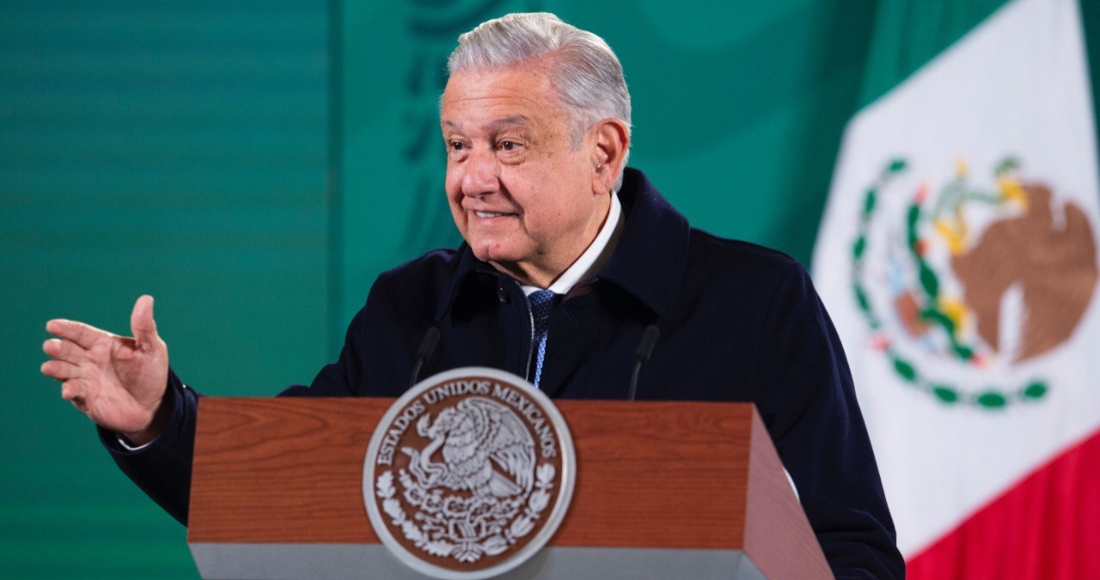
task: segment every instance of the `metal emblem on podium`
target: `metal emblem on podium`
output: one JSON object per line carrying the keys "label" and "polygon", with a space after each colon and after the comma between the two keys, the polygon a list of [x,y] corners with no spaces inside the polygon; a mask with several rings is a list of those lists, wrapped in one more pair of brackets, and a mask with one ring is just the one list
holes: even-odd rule
{"label": "metal emblem on podium", "polygon": [[381,541],[398,559],[419,572],[439,578],[471,580],[495,576],[515,568],[538,552],[556,531],[566,512],[573,492],[576,464],[572,440],[563,418],[548,397],[520,377],[502,371],[480,367],[469,367],[438,374],[417,384],[396,401],[374,431],[364,465],[363,494],[370,521]]}

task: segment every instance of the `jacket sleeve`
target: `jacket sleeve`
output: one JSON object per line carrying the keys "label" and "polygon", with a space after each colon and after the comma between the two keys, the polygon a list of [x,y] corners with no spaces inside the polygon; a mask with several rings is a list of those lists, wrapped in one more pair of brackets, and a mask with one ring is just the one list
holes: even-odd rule
{"label": "jacket sleeve", "polygon": [[797,487],[802,505],[837,578],[904,578],[905,563],[896,546],[896,536],[871,446],[840,340],[805,270],[795,263],[778,284],[769,305],[759,344],[761,356],[754,383],[761,413],[780,455]]}
{"label": "jacket sleeve", "polygon": [[135,450],[128,450],[121,445],[115,432],[97,427],[100,439],[122,471],[159,505],[182,524],[187,525],[197,407],[200,394],[185,386],[170,368],[166,396],[172,406],[172,413],[164,432],[150,443]]}

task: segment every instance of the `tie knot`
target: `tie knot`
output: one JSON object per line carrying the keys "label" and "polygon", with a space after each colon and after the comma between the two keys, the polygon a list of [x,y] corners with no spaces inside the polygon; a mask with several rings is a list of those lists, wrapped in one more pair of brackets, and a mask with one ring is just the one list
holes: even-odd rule
{"label": "tie knot", "polygon": [[533,308],[537,308],[549,303],[553,300],[555,293],[549,290],[538,290],[531,293],[528,298]]}
{"label": "tie knot", "polygon": [[539,290],[530,294],[528,298],[531,305],[532,313],[534,319],[536,336],[545,333],[549,318],[549,315],[553,305],[553,301],[556,296],[554,292],[547,290]]}

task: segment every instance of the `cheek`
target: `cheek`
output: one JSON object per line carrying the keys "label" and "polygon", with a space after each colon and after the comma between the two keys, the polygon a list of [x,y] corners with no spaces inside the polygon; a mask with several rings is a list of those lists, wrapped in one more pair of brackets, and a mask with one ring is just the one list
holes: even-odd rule
{"label": "cheek", "polygon": [[447,197],[450,203],[454,204],[460,202],[462,197],[461,190],[461,176],[458,171],[448,168],[445,177],[444,186]]}
{"label": "cheek", "polygon": [[460,180],[456,179],[454,172],[448,169],[444,183],[445,196],[455,224],[460,231],[464,231],[465,223],[465,213],[461,206],[463,196],[459,187]]}

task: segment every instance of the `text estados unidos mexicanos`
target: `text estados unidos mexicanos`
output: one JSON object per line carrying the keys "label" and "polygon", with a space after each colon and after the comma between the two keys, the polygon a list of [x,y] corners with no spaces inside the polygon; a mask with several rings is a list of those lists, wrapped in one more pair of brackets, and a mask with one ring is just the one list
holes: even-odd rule
{"label": "text estados unidos mexicanos", "polygon": [[391,465],[398,444],[402,436],[411,424],[419,417],[424,414],[429,406],[451,397],[465,395],[489,395],[506,403],[517,410],[526,420],[534,432],[539,442],[541,454],[544,459],[555,457],[557,453],[554,432],[549,422],[537,405],[511,388],[488,381],[469,381],[461,380],[443,384],[426,392],[402,410],[385,434],[379,448],[376,465]]}

